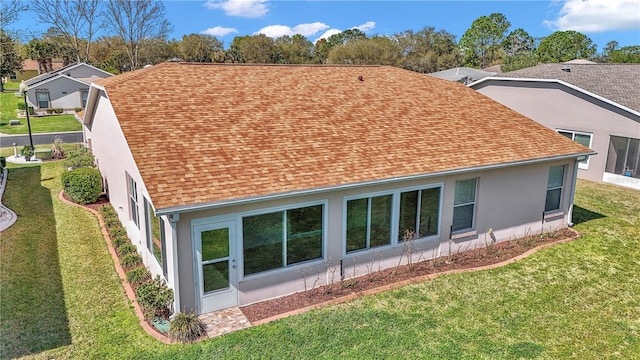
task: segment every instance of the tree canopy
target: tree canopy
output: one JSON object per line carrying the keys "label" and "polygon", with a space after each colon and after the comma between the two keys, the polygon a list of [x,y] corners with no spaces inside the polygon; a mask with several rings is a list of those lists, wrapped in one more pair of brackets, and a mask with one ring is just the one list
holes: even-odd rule
{"label": "tree canopy", "polygon": [[564,62],[576,59],[592,59],[596,54],[596,45],[585,35],[576,31],[570,30],[566,31],[556,31],[549,36],[542,39],[538,47],[537,52],[539,59],[543,62],[551,63]]}

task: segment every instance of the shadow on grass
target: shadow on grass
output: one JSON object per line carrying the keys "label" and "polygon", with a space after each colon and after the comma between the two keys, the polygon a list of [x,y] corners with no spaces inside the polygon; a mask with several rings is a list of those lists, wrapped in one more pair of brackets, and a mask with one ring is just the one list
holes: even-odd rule
{"label": "shadow on grass", "polygon": [[0,236],[0,327],[1,338],[0,358],[14,358],[72,344],[66,307],[57,247],[56,225],[50,190],[41,186],[41,166],[29,166],[10,169],[3,204],[15,211],[18,216],[17,222]]}
{"label": "shadow on grass", "polygon": [[580,224],[585,222],[607,217],[605,215],[586,209],[576,205],[573,205],[573,221],[575,225]]}

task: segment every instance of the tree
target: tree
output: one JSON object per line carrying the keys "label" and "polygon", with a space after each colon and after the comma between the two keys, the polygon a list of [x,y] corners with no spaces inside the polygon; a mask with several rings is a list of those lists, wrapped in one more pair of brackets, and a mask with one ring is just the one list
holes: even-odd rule
{"label": "tree", "polygon": [[278,63],[291,64],[307,64],[313,62],[313,43],[303,36],[304,35],[296,34],[292,36],[285,35],[275,39],[276,50],[279,54],[278,59]]}
{"label": "tree", "polygon": [[522,28],[519,28],[509,33],[502,43],[502,47],[505,52],[505,56],[501,65],[501,71],[506,72],[528,67],[537,65],[538,61],[537,57],[534,52],[536,48],[536,40],[531,36]]}
{"label": "tree", "polygon": [[165,17],[165,9],[163,3],[159,1],[149,0],[110,0],[106,5],[106,17],[109,29],[123,40],[132,71],[140,67],[139,53],[142,42],[146,39],[160,38],[164,39],[171,30],[171,25]]}
{"label": "tree", "polygon": [[184,35],[178,46],[179,50],[180,58],[185,61],[194,62],[224,62],[224,51],[222,42],[215,37],[210,35],[191,34],[189,35]]}
{"label": "tree", "polygon": [[401,57],[401,50],[396,41],[386,37],[376,36],[376,37],[361,39],[334,46],[328,54],[328,63],[337,64],[372,65],[396,65]]}
{"label": "tree", "polygon": [[94,65],[104,70],[114,74],[119,74],[124,70],[129,62],[124,41],[119,36],[112,36],[110,37],[104,36],[97,39],[91,48],[91,54],[90,56]]}
{"label": "tree", "polygon": [[22,59],[18,51],[18,42],[12,38],[2,30],[0,28],[0,92],[4,91],[4,85],[3,81],[4,77],[14,72],[22,69]]}
{"label": "tree", "polygon": [[604,56],[606,57],[612,52],[616,50],[618,48],[619,44],[618,42],[614,40],[607,43],[604,49],[603,48]]}
{"label": "tree", "polygon": [[542,39],[536,51],[536,53],[542,62],[548,62],[552,63],[563,62],[581,58],[590,59],[594,57],[596,53],[596,46],[589,37],[583,34],[572,30],[566,31],[558,31],[553,33],[547,37]]}
{"label": "tree", "polygon": [[236,59],[240,59],[243,61],[231,61],[234,62],[261,63],[277,63],[279,57],[278,52],[273,39],[263,34],[258,34],[256,35],[235,37],[231,45],[234,50],[233,51],[242,55]]}
{"label": "tree", "polygon": [[614,63],[640,63],[640,45],[636,45],[634,46],[628,46],[618,49],[611,51],[608,55],[608,61]]}
{"label": "tree", "polygon": [[57,56],[58,52],[56,45],[45,40],[36,39],[32,39],[26,46],[26,51],[28,58],[32,59],[37,61],[38,65],[38,71],[40,74],[49,72],[53,71],[52,62],[53,62],[53,58]]}
{"label": "tree", "polygon": [[40,21],[54,26],[72,51],[74,61],[79,62],[88,62],[89,58],[91,42],[95,33],[101,26],[99,14],[101,1],[97,0],[34,0],[30,3],[32,9]]}
{"label": "tree", "polygon": [[401,50],[402,56],[399,60],[398,65],[402,68],[421,73],[429,73],[451,68],[455,67],[460,65],[460,54],[455,40],[455,36],[444,30],[437,31],[432,27],[427,27],[415,33],[411,30],[395,34],[394,38]]}
{"label": "tree", "polygon": [[315,47],[314,54],[315,62],[320,63],[324,63],[327,61],[329,53],[334,46],[347,44],[348,42],[360,40],[367,38],[366,34],[360,30],[355,28],[353,29],[349,29],[337,34],[332,35],[327,39],[321,39],[316,42]]}
{"label": "tree", "polygon": [[19,12],[24,11],[28,9],[26,3],[20,0],[2,0],[0,3],[0,31],[6,29],[6,26],[14,22],[17,18]]}
{"label": "tree", "polygon": [[505,37],[506,32],[511,24],[502,13],[494,13],[487,16],[482,16],[473,21],[471,26],[463,35],[460,40],[459,46],[464,58],[464,63],[469,66],[485,68],[501,58],[501,45]]}

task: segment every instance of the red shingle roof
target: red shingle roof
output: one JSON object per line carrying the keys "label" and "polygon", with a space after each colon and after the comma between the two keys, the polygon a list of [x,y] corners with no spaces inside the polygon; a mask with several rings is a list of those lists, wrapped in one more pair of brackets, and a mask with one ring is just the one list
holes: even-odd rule
{"label": "red shingle roof", "polygon": [[165,63],[153,67],[97,81],[105,88],[153,203],[159,209],[403,177],[459,169],[589,152],[589,150],[463,85],[388,66],[330,66],[252,65]]}

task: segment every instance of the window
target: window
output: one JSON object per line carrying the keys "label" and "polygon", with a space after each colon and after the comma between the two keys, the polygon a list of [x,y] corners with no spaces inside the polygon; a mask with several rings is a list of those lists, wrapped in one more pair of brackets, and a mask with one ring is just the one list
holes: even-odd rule
{"label": "window", "polygon": [[81,96],[81,107],[84,109],[86,106],[88,95],[88,91],[82,91],[80,92]]}
{"label": "window", "polygon": [[384,195],[381,196],[350,200],[346,204],[347,208],[346,231],[346,251],[348,252],[391,244],[391,229],[392,205],[393,195]]}
{"label": "window", "polygon": [[138,202],[137,189],[137,185],[135,181],[127,174],[128,183],[129,201],[130,220],[132,220],[138,228],[140,228],[139,223]]}
{"label": "window", "polygon": [[455,186],[454,205],[453,218],[452,231],[457,231],[471,229],[474,227],[474,219],[476,196],[477,177],[472,179],[456,181]]}
{"label": "window", "polygon": [[10,74],[9,77],[10,80],[17,80],[18,76],[17,78],[17,73],[14,72]]}
{"label": "window", "polygon": [[243,235],[244,274],[248,275],[274,269],[286,267],[295,264],[323,257],[323,204],[250,216],[242,217]]}
{"label": "window", "polygon": [[545,206],[545,212],[555,211],[560,210],[561,202],[562,190],[564,179],[564,165],[560,165],[558,166],[551,166],[549,172]]}
{"label": "window", "polygon": [[162,269],[163,275],[167,278],[166,249],[165,240],[164,222],[160,217],[155,215],[155,211],[147,199],[144,198],[145,211],[147,222],[147,247],[150,253],[152,253],[155,258]]}
{"label": "window", "polygon": [[[567,130],[555,130],[560,134],[586,147],[591,148],[592,134],[588,133],[584,133]],[[589,157],[586,158],[586,159],[579,161],[579,168],[583,169],[587,169],[588,165]]]}
{"label": "window", "polygon": [[398,240],[401,241],[407,232],[413,232],[419,237],[434,235],[438,234],[438,223],[440,199],[440,187],[434,188],[403,192],[400,195],[399,226]]}
{"label": "window", "polygon": [[605,171],[609,173],[630,177],[640,178],[640,139],[621,137],[611,135]]}
{"label": "window", "polygon": [[38,104],[38,108],[42,109],[50,107],[50,103],[49,105],[50,99],[49,92],[37,92],[36,95],[37,102]]}

